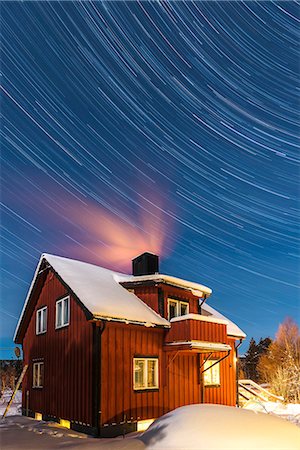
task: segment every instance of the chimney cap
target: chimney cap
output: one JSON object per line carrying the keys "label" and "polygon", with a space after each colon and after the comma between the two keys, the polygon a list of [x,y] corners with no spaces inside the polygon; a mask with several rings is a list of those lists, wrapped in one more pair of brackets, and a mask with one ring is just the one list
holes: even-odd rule
{"label": "chimney cap", "polygon": [[144,252],[135,256],[136,257],[132,258],[132,261],[136,259],[137,258],[139,258],[144,255],[153,255],[159,257],[159,256],[154,253],[150,251],[145,251],[147,252]]}

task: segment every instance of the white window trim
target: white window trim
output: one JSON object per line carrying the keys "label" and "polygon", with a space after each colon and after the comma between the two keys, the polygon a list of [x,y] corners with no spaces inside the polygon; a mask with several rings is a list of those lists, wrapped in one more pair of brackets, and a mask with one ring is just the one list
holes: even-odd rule
{"label": "white window trim", "polygon": [[[43,334],[47,332],[47,306],[46,306],[42,308],[41,308],[36,311],[36,335]],[[41,313],[41,317],[42,317],[44,313],[46,315],[45,324],[45,330],[39,331],[39,313]],[[43,323],[42,320],[41,323]]]}
{"label": "white window trim", "polygon": [[[189,302],[179,300],[170,298],[169,297],[167,302],[168,310],[168,320],[170,320],[169,306],[170,302],[176,303],[176,316],[174,317],[183,317],[188,314],[189,314]],[[187,312],[186,314],[182,316],[179,314],[180,310],[180,306],[183,304],[187,306]]]}
{"label": "white window trim", "polygon": [[[66,296],[56,301],[56,305],[55,324],[55,329],[59,329],[68,326],[70,321],[70,296]],[[64,306],[65,302],[63,302],[67,299],[68,301],[68,320],[67,322],[60,325],[57,325],[58,319],[58,304],[61,303],[62,303],[62,320],[64,317]]]}
{"label": "white window trim", "polygon": [[[42,361],[38,362],[34,362],[33,365],[33,380],[32,387],[35,388],[43,388],[43,381],[45,380],[40,380],[42,381],[42,385],[39,385],[34,382],[38,381],[40,378],[41,366],[43,365],[44,367],[44,362]],[[35,367],[37,367],[37,375],[36,380],[34,374],[35,372]]]}
{"label": "white window trim", "polygon": [[[221,385],[220,378],[220,363],[214,364],[218,361],[220,361],[217,359],[208,359],[204,364],[204,369],[208,369],[203,373],[204,379],[203,378],[204,386],[219,386]],[[205,380],[205,373],[211,373],[210,378],[212,381],[212,372],[214,371],[216,370],[218,371],[217,375],[218,381],[216,382],[209,382]],[[210,363],[215,366],[207,368],[207,366],[205,366],[209,363]]]}
{"label": "white window trim", "polygon": [[[148,390],[152,390],[159,389],[159,372],[158,368],[159,364],[159,360],[158,358],[148,357],[136,357],[134,358],[133,359],[133,387],[135,391]],[[141,361],[141,360],[145,362],[144,379],[144,383],[145,387],[135,387],[135,361]],[[154,361],[156,362],[155,367],[155,378],[157,383],[155,386],[149,387],[147,386],[148,382],[147,376],[148,374],[148,361]]]}

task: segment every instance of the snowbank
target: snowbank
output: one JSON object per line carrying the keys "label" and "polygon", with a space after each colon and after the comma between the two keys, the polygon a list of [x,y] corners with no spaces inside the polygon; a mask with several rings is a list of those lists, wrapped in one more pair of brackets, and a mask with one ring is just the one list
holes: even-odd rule
{"label": "snowbank", "polygon": [[252,410],[253,411],[266,413],[278,416],[290,421],[300,427],[300,404],[285,404],[278,402],[267,402],[251,400],[244,405],[244,409]]}
{"label": "snowbank", "polygon": [[277,417],[248,410],[225,406],[208,404],[185,406],[174,410],[155,421],[143,435],[140,439],[145,443],[148,449],[181,449],[189,450],[193,449],[204,450],[300,450],[300,429],[292,424]]}

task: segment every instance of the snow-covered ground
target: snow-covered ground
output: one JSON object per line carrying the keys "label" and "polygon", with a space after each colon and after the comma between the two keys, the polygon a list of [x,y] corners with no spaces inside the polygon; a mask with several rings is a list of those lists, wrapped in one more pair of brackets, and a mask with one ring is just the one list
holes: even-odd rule
{"label": "snow-covered ground", "polygon": [[20,416],[10,416],[0,421],[0,446],[1,450],[14,450],[18,449],[27,450],[60,450],[64,449],[81,450],[99,450],[103,448],[110,449],[144,450],[146,447],[144,443],[135,437],[139,433],[133,433],[123,438],[122,436],[112,439],[107,438],[97,439],[87,435],[62,427],[58,424],[53,422],[38,421],[28,417]]}
{"label": "snow-covered ground", "polygon": [[60,427],[56,424],[37,420],[21,416],[11,416],[0,422],[1,444],[1,450],[15,450],[20,447],[24,450],[60,450],[64,449],[93,450],[101,449],[122,450],[227,450],[300,450],[300,430],[288,422],[278,418],[256,412],[215,405],[191,405],[186,407],[179,408],[155,421],[145,433],[128,435],[124,439],[120,437],[112,439],[97,439]]}
{"label": "snow-covered ground", "polygon": [[278,402],[268,402],[256,401],[252,400],[245,404],[244,408],[252,411],[261,412],[269,414],[278,416],[287,420],[295,424],[300,427],[300,404],[285,404]]}
{"label": "snow-covered ground", "polygon": [[[20,415],[21,413],[22,395],[22,391],[17,391],[9,410],[6,415],[9,416]],[[6,389],[0,399],[0,418],[1,418],[11,397],[12,393],[11,389]]]}
{"label": "snow-covered ground", "polygon": [[[86,435],[61,427],[56,423],[40,421],[21,416],[21,392],[18,392],[6,419],[0,421],[1,445],[1,450],[14,450],[18,448],[25,450],[51,450],[67,448],[82,450],[104,449],[149,450],[169,449],[196,450],[300,450],[300,429],[287,421],[292,422],[300,426],[300,405],[283,405],[279,403],[268,402],[262,403],[249,403],[245,409],[215,405],[191,405],[176,409],[156,420],[144,434],[136,433],[113,439],[95,439]],[[12,392],[6,392],[0,403],[0,414],[2,415]]]}

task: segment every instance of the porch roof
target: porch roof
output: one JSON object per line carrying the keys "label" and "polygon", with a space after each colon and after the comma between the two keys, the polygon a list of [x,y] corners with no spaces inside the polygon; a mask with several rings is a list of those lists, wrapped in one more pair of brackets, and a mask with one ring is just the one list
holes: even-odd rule
{"label": "porch roof", "polygon": [[231,351],[232,347],[227,344],[211,342],[201,341],[194,341],[177,341],[164,344],[164,351],[193,351],[199,353],[223,352],[227,352]]}

